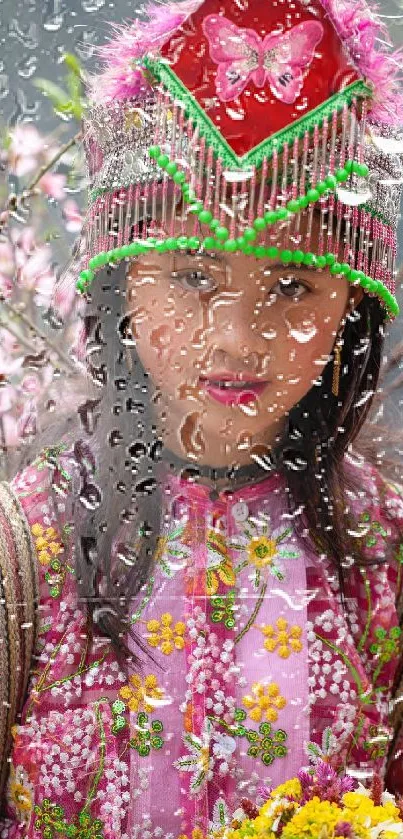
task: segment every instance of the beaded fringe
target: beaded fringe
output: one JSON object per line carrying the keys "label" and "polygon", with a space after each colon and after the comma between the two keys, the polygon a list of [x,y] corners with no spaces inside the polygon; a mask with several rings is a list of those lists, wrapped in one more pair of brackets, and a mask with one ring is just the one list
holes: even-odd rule
{"label": "beaded fringe", "polygon": [[[155,111],[155,129],[152,140],[161,147],[162,152],[185,173],[186,180],[199,202],[228,228],[231,238],[239,237],[257,215],[286,206],[289,201],[307,193],[328,175],[343,167],[347,160],[363,161],[366,104],[354,100],[350,108],[346,105],[341,113],[336,111],[311,133],[293,137],[264,159],[261,167],[226,171],[221,160],[191,121],[187,119],[180,104],[172,102],[168,93],[160,92]],[[394,274],[396,251],[394,232],[391,225],[371,213],[366,206],[369,196],[366,185],[357,174],[352,173],[339,198],[336,193],[326,194],[290,219],[276,224],[261,233],[258,243],[266,247],[275,244],[281,231],[283,246],[312,252],[319,256],[327,252],[333,253],[337,259],[383,283],[395,294]],[[86,240],[85,263],[98,254],[150,236],[165,237],[184,234],[189,210],[183,206],[181,185],[174,182],[168,171],[154,166],[144,179],[97,196],[89,211],[85,230]],[[191,236],[203,234],[203,226],[196,216]],[[320,225],[314,225],[314,214],[320,210]],[[303,228],[301,223],[303,215],[306,220]]]}

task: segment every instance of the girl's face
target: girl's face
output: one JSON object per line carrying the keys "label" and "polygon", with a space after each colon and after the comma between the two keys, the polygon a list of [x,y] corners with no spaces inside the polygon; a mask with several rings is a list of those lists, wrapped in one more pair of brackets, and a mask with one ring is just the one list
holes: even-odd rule
{"label": "girl's face", "polygon": [[[218,467],[249,462],[251,447],[271,446],[282,432],[287,412],[308,392],[328,361],[340,323],[347,309],[362,296],[361,289],[353,288],[344,277],[335,277],[327,270],[281,265],[242,254],[208,253],[197,255],[178,253],[159,255],[153,251],[130,264],[127,280],[127,309],[131,315],[131,328],[141,362],[151,378],[157,393],[158,418],[165,444],[179,456]],[[192,235],[195,222],[190,218],[184,231]],[[283,235],[276,243],[280,247],[286,247]]]}

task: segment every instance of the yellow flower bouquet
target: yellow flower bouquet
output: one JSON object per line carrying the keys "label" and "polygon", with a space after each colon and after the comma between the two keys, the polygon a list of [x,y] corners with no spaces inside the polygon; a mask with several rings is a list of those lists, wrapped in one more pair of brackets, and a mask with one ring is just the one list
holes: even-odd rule
{"label": "yellow flower bouquet", "polygon": [[265,803],[258,809],[250,802],[244,799],[239,809],[234,813],[232,823],[224,832],[225,839],[302,839],[403,839],[403,810],[401,802],[397,802],[394,796],[383,790],[381,778],[374,778],[371,788],[367,789],[348,775],[341,776],[326,762],[320,760],[313,769],[301,770],[296,777],[267,792]]}

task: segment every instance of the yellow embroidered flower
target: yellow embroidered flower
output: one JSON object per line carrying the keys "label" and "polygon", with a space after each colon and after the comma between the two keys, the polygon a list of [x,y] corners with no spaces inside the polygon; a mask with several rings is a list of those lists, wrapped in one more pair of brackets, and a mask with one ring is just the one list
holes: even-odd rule
{"label": "yellow embroidered flower", "polygon": [[126,701],[130,711],[137,712],[144,709],[148,713],[153,711],[155,707],[153,700],[159,700],[163,698],[164,694],[164,688],[159,688],[156,676],[151,674],[142,679],[137,673],[129,677],[129,684],[123,687],[118,691],[121,698]]}
{"label": "yellow embroidered flower", "polygon": [[185,623],[178,621],[173,626],[173,616],[169,613],[164,613],[159,620],[155,619],[150,619],[146,624],[148,632],[147,640],[149,645],[153,647],[157,647],[166,655],[170,655],[175,649],[182,650],[185,644],[184,636],[186,629]]}
{"label": "yellow embroidered flower", "polygon": [[249,711],[248,717],[257,723],[264,719],[270,722],[276,721],[278,717],[278,711],[285,707],[287,703],[286,699],[280,694],[279,686],[273,682],[266,685],[256,682],[252,685],[251,694],[244,696],[242,701],[244,705]]}
{"label": "yellow embroidered flower", "polygon": [[247,547],[247,551],[250,563],[254,565],[257,569],[262,569],[273,565],[274,559],[278,553],[278,548],[275,540],[262,535],[263,536],[256,536],[251,539]]}
{"label": "yellow embroidered flower", "polygon": [[265,637],[264,648],[269,652],[277,651],[278,655],[283,658],[288,658],[292,652],[298,653],[302,651],[302,643],[300,639],[302,634],[302,628],[296,625],[289,627],[288,622],[283,618],[278,618],[275,627],[272,625],[264,625],[258,627]]}
{"label": "yellow embroidered flower", "polygon": [[11,765],[10,773],[8,783],[7,792],[8,802],[14,809],[18,815],[24,822],[28,821],[33,809],[33,788],[29,781],[28,776],[25,769],[20,766],[15,767]]}
{"label": "yellow embroidered flower", "polygon": [[53,558],[64,552],[64,549],[61,543],[57,538],[57,533],[53,527],[44,528],[39,522],[33,525],[31,529],[32,534],[35,538],[35,543],[38,554],[38,559],[41,564],[45,566],[49,564]]}

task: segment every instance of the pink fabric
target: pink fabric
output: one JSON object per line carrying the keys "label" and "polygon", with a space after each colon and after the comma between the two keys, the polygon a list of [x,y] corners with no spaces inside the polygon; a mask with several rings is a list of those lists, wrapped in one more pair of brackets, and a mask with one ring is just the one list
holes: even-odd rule
{"label": "pink fabric", "polygon": [[143,672],[126,680],[105,638],[96,638],[90,645],[85,616],[78,605],[71,545],[69,506],[74,470],[71,452],[61,451],[56,469],[44,455],[11,482],[24,507],[37,548],[41,579],[40,632],[22,722],[15,730],[5,816],[0,823],[0,839],[52,839],[60,835],[112,839],[174,839],[200,828],[200,837],[229,820],[243,797],[259,801],[259,785],[282,782],[308,761],[306,745],[310,740],[320,752],[325,738],[330,760],[367,780],[375,768],[382,770],[388,733],[388,694],[398,660],[396,597],[401,585],[403,501],[398,489],[385,484],[371,467],[362,467],[362,497],[351,499],[360,536],[365,541],[368,556],[379,563],[349,571],[343,609],[335,571],[295,536],[282,481],[278,475],[212,502],[205,488],[173,477],[165,488],[167,519],[153,576],[133,606],[135,627],[157,662],[144,658]]}

